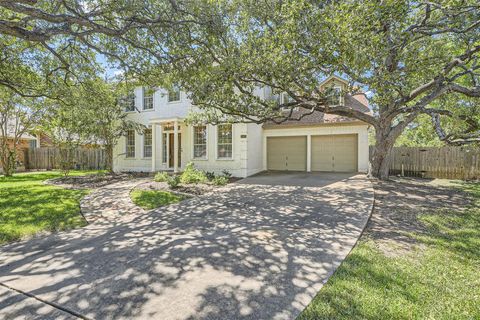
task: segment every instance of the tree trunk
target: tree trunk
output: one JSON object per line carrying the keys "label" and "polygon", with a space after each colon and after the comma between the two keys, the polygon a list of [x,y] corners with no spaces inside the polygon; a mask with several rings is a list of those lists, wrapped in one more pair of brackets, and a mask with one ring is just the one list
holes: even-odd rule
{"label": "tree trunk", "polygon": [[7,149],[2,156],[2,167],[3,173],[5,177],[11,177],[15,171],[16,167],[16,154],[15,150],[11,150]]}
{"label": "tree trunk", "polygon": [[113,174],[114,173],[113,168],[113,145],[109,144],[108,143],[105,147],[105,151],[106,155],[105,162],[106,169],[109,173]]}
{"label": "tree trunk", "polygon": [[374,147],[373,154],[370,160],[369,176],[382,180],[387,180],[389,176],[390,153],[399,134],[396,134],[391,131],[389,126],[382,128],[376,128],[376,142]]}

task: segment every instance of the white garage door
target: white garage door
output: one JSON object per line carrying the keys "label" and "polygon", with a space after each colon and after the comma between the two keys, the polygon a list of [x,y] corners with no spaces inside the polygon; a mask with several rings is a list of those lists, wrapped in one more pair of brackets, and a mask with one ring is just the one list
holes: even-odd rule
{"label": "white garage door", "polygon": [[311,170],[314,171],[341,172],[357,172],[357,153],[358,139],[356,134],[350,135],[334,135],[312,136],[311,145]]}
{"label": "white garage door", "polygon": [[306,136],[297,136],[293,137],[267,137],[267,169],[271,170],[306,171],[306,161],[307,141]]}

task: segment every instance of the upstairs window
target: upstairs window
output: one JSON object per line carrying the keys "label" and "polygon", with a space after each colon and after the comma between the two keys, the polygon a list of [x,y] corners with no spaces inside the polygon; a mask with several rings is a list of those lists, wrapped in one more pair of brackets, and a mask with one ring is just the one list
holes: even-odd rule
{"label": "upstairs window", "polygon": [[232,124],[223,124],[217,126],[217,158],[222,159],[232,159],[232,136],[233,138],[232,129]]}
{"label": "upstairs window", "polygon": [[193,150],[194,158],[201,159],[205,159],[207,156],[207,127],[204,125],[200,125],[193,128],[194,132],[193,137]]}
{"label": "upstairs window", "polygon": [[267,101],[273,101],[279,104],[281,100],[281,96],[277,94],[274,94],[272,88],[268,86],[264,88],[264,92],[265,98]]}
{"label": "upstairs window", "polygon": [[176,102],[180,101],[180,89],[177,87],[173,87],[172,89],[168,91],[168,102]]}
{"label": "upstairs window", "polygon": [[[285,104],[296,101],[287,93],[285,91],[284,93],[282,93],[280,102],[281,104]],[[288,111],[292,109],[292,107],[283,107],[282,110],[284,111]],[[295,107],[295,111],[297,108],[298,107]]]}
{"label": "upstairs window", "polygon": [[126,157],[129,158],[134,158],[135,156],[135,131],[133,130],[128,130],[126,134]]}
{"label": "upstairs window", "polygon": [[144,132],[144,158],[150,158],[152,155],[152,130],[150,129],[145,129]]}
{"label": "upstairs window", "polygon": [[327,98],[327,102],[329,106],[334,106],[343,105],[344,101],[342,93],[342,88],[339,86],[335,86],[328,89]]}
{"label": "upstairs window", "polygon": [[126,112],[130,112],[135,111],[135,95],[136,94],[132,93],[130,94],[129,94],[125,97],[124,98],[122,102],[124,106]]}
{"label": "upstairs window", "polygon": [[144,87],[143,90],[143,110],[151,110],[154,108],[153,101],[154,90]]}

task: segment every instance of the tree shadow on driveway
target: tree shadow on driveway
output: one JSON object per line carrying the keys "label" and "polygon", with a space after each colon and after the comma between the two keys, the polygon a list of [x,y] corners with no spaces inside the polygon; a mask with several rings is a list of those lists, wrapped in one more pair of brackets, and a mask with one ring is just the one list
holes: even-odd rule
{"label": "tree shadow on driveway", "polygon": [[[231,185],[215,193],[191,199],[137,216],[122,217],[116,221],[99,221],[82,229],[55,235],[39,240],[11,244],[0,249],[0,282],[91,318],[102,319],[137,318],[178,319],[290,319],[296,316],[309,302],[351,249],[367,222],[373,201],[373,190],[370,183],[362,176],[339,176],[337,180],[315,187],[311,181],[305,184],[289,185],[258,184],[253,180]],[[28,312],[24,308],[7,305],[0,298],[0,315],[19,316]],[[42,315],[49,319],[49,313]]]}

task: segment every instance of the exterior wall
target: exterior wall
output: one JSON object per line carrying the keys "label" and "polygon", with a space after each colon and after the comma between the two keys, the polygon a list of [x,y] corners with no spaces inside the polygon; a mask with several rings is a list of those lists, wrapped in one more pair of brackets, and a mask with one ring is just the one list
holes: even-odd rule
{"label": "exterior wall", "polygon": [[186,142],[184,151],[186,154],[186,158],[187,162],[192,161],[198,169],[208,171],[212,171],[216,173],[220,173],[224,170],[226,170],[236,177],[247,177],[247,138],[243,138],[241,137],[247,135],[247,124],[234,124],[232,127],[233,140],[232,141],[232,159],[217,159],[217,127],[212,125],[207,125],[207,155],[206,159],[193,159],[193,127],[188,127],[186,137]]}
{"label": "exterior wall", "polygon": [[[311,135],[334,134],[358,134],[358,170],[365,173],[368,169],[368,135],[367,131],[368,125],[362,123],[324,124],[312,126],[297,126],[278,128],[264,128],[260,125],[254,124],[233,124],[233,159],[217,159],[217,135],[216,126],[207,125],[207,159],[192,159],[193,153],[193,128],[182,123],[182,121],[193,107],[183,91],[180,95],[181,99],[177,102],[168,102],[167,90],[157,89],[154,94],[152,110],[143,110],[143,89],[140,87],[135,89],[135,106],[138,111],[128,112],[128,118],[151,128],[153,122],[166,122],[179,121],[181,136],[181,162],[179,166],[180,171],[191,160],[198,169],[219,173],[223,170],[227,170],[235,176],[244,177],[266,170],[266,136],[288,136],[303,135],[307,136],[307,145],[311,140]],[[143,157],[143,135],[135,133],[135,158],[125,158],[126,145],[125,137],[120,139],[114,150],[114,171],[139,171],[148,172],[152,171],[152,159]],[[155,160],[154,171],[169,170],[168,165],[162,162],[162,132],[160,124],[155,124],[155,133],[153,149]],[[256,89],[256,94],[262,97],[265,95],[265,89]],[[306,155],[310,160],[310,152]]]}
{"label": "exterior wall", "polygon": [[249,176],[257,173],[264,170],[263,167],[263,160],[262,156],[263,152],[263,130],[261,125],[253,124],[247,124],[248,133],[247,136],[247,171],[246,175]]}
{"label": "exterior wall", "polygon": [[[153,109],[149,110],[143,110],[143,88],[139,87],[135,89],[135,106],[138,111],[127,112],[129,119],[151,128],[151,121],[155,119],[171,119],[176,118],[181,119],[187,116],[191,104],[184,92],[180,92],[180,101],[168,102],[168,96],[167,91],[163,89],[159,89],[154,92],[153,103]],[[137,171],[150,172],[152,168],[152,159],[143,157],[143,136],[135,132],[135,158],[125,158],[126,145],[125,137],[122,137],[114,149],[114,171]],[[162,150],[160,142],[162,136],[158,124],[155,131],[155,138],[156,144],[151,148],[155,148],[156,160],[155,170],[168,170],[167,165],[162,163]],[[185,135],[186,127],[180,124],[182,135],[181,139],[182,151],[182,163],[178,166],[183,167],[185,163],[185,152],[184,148],[186,139]]]}
{"label": "exterior wall", "polygon": [[350,134],[358,134],[358,172],[367,172],[369,164],[368,128],[368,124],[336,124],[334,125],[322,125],[307,127],[293,127],[265,129],[263,136],[263,169],[267,170],[266,138],[272,136],[307,136],[307,171],[310,171],[310,146],[311,136],[316,135]]}

